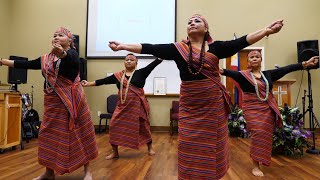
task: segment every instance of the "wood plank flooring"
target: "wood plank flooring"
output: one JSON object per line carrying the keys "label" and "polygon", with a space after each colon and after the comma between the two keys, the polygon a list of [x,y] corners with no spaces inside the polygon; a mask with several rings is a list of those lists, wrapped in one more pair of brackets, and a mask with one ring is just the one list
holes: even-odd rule
{"label": "wood plank flooring", "polygon": [[[99,150],[99,154],[98,158],[91,162],[91,169],[93,174],[93,178],[99,180],[115,180],[119,179],[138,180],[142,179],[151,180],[177,180],[177,136],[171,136],[167,133],[154,132],[153,137],[154,147],[157,153],[154,157],[147,154],[147,147],[145,146],[139,150],[135,150],[119,147],[120,158],[112,160],[105,160],[105,156],[111,152],[111,148],[108,142],[108,134],[98,134],[97,139]],[[320,179],[320,155],[308,154],[306,153],[301,157],[273,156],[271,167],[264,167],[263,170],[265,174],[265,178],[257,178],[251,175],[251,162],[248,154],[250,141],[249,139],[235,138],[229,138],[230,150],[230,167],[227,174],[223,178],[223,180],[239,180],[262,179],[286,179],[290,180],[297,179],[303,179],[307,180]],[[43,173],[45,168],[39,165],[37,161],[37,139],[35,139],[25,145],[25,149],[21,151],[19,147],[15,150],[10,150],[0,155],[0,179],[15,179],[24,180],[31,179]],[[67,174],[62,176],[57,176],[56,179],[65,180],[69,179],[74,180],[83,178],[83,168],[81,168],[71,174]],[[320,149],[320,142],[317,138],[317,148]]]}

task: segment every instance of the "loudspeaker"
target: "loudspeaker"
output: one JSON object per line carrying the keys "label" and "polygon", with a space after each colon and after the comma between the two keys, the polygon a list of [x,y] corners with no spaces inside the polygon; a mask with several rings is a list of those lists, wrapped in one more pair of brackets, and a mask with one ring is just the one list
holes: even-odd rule
{"label": "loudspeaker", "polygon": [[87,60],[83,58],[80,58],[80,76],[81,80],[87,80]]}
{"label": "loudspeaker", "polygon": [[76,48],[76,50],[78,53],[79,55],[79,35],[77,35],[73,34],[73,41]]}
{"label": "loudspeaker", "polygon": [[307,40],[305,41],[301,41],[297,42],[298,57],[298,61],[299,63],[310,59],[310,58],[314,56],[318,56],[319,54],[319,49],[318,40]]}
{"label": "loudspeaker", "polygon": [[[8,83],[11,84],[23,84],[27,83],[27,69],[20,69],[9,67],[8,76]],[[24,57],[14,56],[10,56],[9,58],[10,60],[21,61],[28,61],[28,58]]]}

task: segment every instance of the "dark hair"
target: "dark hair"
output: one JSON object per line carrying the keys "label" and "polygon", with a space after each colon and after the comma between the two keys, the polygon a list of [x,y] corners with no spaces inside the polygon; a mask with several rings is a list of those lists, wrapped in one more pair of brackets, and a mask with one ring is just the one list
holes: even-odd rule
{"label": "dark hair", "polygon": [[126,57],[130,55],[131,55],[137,58],[133,53],[128,53],[126,56]]}

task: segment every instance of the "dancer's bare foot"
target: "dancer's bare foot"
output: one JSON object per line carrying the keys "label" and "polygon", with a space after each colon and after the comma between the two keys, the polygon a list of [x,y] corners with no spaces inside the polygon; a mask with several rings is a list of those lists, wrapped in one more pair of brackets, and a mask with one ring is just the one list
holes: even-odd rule
{"label": "dancer's bare foot", "polygon": [[157,153],[152,149],[150,149],[148,153],[150,156],[153,156]]}
{"label": "dancer's bare foot", "polygon": [[259,167],[256,167],[252,169],[252,174],[255,176],[259,177],[263,177],[264,175],[264,174]]}
{"label": "dancer's bare foot", "polygon": [[152,141],[148,143],[147,144],[148,150],[148,154],[151,156],[153,156],[157,153],[153,150]]}
{"label": "dancer's bare foot", "polygon": [[47,173],[47,172],[37,177],[32,179],[33,180],[54,180],[55,179],[55,175],[51,173]]}
{"label": "dancer's bare foot", "polygon": [[106,159],[109,160],[116,158],[119,158],[119,154],[112,152],[110,155],[106,156]]}
{"label": "dancer's bare foot", "polygon": [[91,172],[87,172],[85,175],[84,180],[92,180],[92,173]]}

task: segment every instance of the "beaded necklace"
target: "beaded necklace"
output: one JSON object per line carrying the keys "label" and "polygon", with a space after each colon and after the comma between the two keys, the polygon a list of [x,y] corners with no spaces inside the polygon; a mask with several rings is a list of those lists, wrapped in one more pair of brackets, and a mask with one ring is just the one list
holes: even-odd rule
{"label": "beaded necklace", "polygon": [[203,56],[204,52],[203,53],[203,48],[201,48],[200,55],[200,66],[199,70],[196,70],[196,72],[193,72],[191,68],[191,63],[193,62],[191,62],[193,59],[192,50],[191,41],[189,44],[189,51],[190,49],[189,58],[187,62],[187,65],[189,73],[194,74],[192,75],[197,75],[202,71],[204,64]]}
{"label": "beaded necklace", "polygon": [[124,104],[126,100],[129,88],[130,83],[133,76],[135,72],[135,70],[133,71],[127,83],[127,87],[126,89],[124,98],[122,98],[123,91],[124,79],[126,74],[126,70],[125,70],[122,76],[120,84],[120,96],[121,104]]}
{"label": "beaded necklace", "polygon": [[256,80],[252,72],[250,72],[250,74],[254,82],[254,85],[256,93],[259,99],[264,102],[265,101],[268,99],[269,91],[269,85],[268,81],[262,72],[260,70],[259,74],[260,73],[263,79],[266,84],[266,97],[263,99],[261,98],[259,94],[258,85]]}
{"label": "beaded necklace", "polygon": [[[57,61],[57,63],[55,67],[54,64],[54,60],[50,60],[50,56],[46,63],[46,72],[45,76],[46,80],[45,79],[46,83],[45,84],[46,90],[49,94],[50,93],[52,92],[56,83],[59,71],[59,68],[61,61],[60,57]],[[54,82],[50,87],[48,80],[48,70],[51,65],[52,65],[54,69],[55,79],[54,77]]]}

